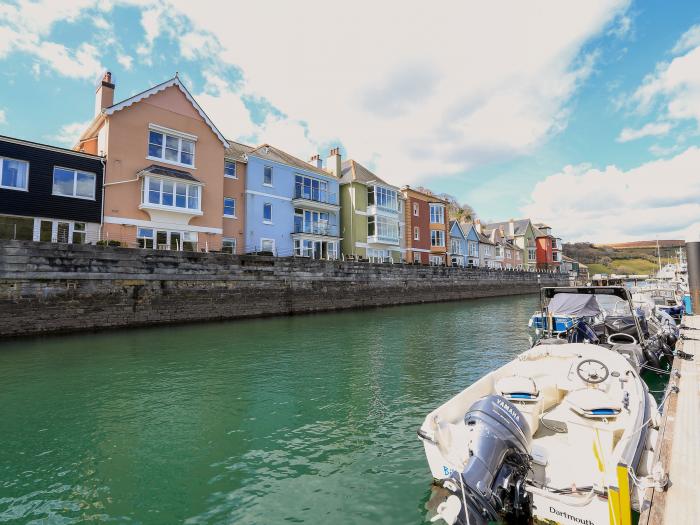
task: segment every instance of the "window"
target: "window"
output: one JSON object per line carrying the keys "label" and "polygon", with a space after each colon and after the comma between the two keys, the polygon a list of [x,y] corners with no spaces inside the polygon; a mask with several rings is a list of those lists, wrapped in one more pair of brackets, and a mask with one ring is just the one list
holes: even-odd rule
{"label": "window", "polygon": [[434,204],[430,203],[430,222],[437,224],[444,224],[444,206],[440,204]]}
{"label": "window", "polygon": [[224,176],[230,178],[237,178],[236,170],[236,166],[235,162],[231,161],[225,161],[224,172]]}
{"label": "window", "polygon": [[451,253],[460,255],[462,254],[461,249],[461,244],[459,240],[460,239],[451,239]]}
{"label": "window", "polygon": [[224,216],[229,217],[236,218],[236,201],[234,198],[224,197]]}
{"label": "window", "polygon": [[374,205],[394,211],[398,211],[398,194],[396,191],[382,187],[376,186],[368,186],[368,205]]}
{"label": "window", "polygon": [[413,215],[417,217],[418,215],[419,217],[419,207],[418,203],[413,202]]}
{"label": "window", "polygon": [[495,248],[495,253],[496,257],[501,257],[502,255],[502,250],[501,246],[498,246],[498,244]]}
{"label": "window", "polygon": [[224,238],[222,241],[222,252],[232,254],[236,254],[237,248],[237,239],[233,238]]}
{"label": "window", "polygon": [[430,265],[437,266],[439,266],[444,265],[444,261],[442,257],[438,256],[430,255],[429,258]]}
{"label": "window", "polygon": [[54,167],[53,176],[53,195],[65,196],[88,199],[95,199],[96,174],[58,167]]}
{"label": "window", "polygon": [[264,166],[264,171],[263,184],[267,186],[272,186],[273,184],[273,168],[270,166]]}
{"label": "window", "polygon": [[11,216],[0,216],[0,239],[11,240],[33,240],[34,232],[34,219],[32,218]]}
{"label": "window", "polygon": [[414,241],[419,241],[420,239],[420,231],[419,227],[414,227],[414,233],[413,237]]}
{"label": "window", "polygon": [[474,242],[469,242],[468,244],[468,248],[469,256],[478,256],[478,244]]}
{"label": "window", "polygon": [[138,228],[137,233],[137,240],[139,248],[143,248],[154,249],[154,230],[147,228]]}
{"label": "window", "polygon": [[195,150],[194,141],[184,138],[156,131],[150,130],[149,133],[148,156],[154,159],[187,166],[194,166],[194,162]]}
{"label": "window", "polygon": [[536,249],[534,248],[528,248],[528,260],[533,261],[536,259]]}
{"label": "window", "polygon": [[394,242],[398,242],[399,238],[399,229],[398,221],[384,216],[368,216],[368,236],[376,236],[382,239]]}
{"label": "window", "polygon": [[442,230],[431,230],[431,247],[445,247],[445,232]]}
{"label": "window", "polygon": [[149,204],[173,208],[187,209],[200,211],[200,189],[198,185],[151,177],[146,177],[144,184],[144,194],[142,200],[142,204]]}
{"label": "window", "polygon": [[268,222],[271,223],[272,219],[272,204],[270,203],[265,203],[263,206],[263,218],[264,222]]}
{"label": "window", "polygon": [[336,195],[328,192],[328,182],[326,181],[300,175],[295,175],[295,190],[294,197],[335,204],[336,202]]}
{"label": "window", "polygon": [[28,190],[28,176],[29,162],[0,157],[0,187],[8,189],[24,190]]}
{"label": "window", "polygon": [[275,248],[275,240],[273,239],[261,239],[261,251],[264,252],[268,252],[273,254],[274,256]]}
{"label": "window", "polygon": [[86,223],[82,222],[73,222],[73,230],[72,243],[77,244],[85,244],[86,240]]}
{"label": "window", "polygon": [[309,257],[309,258],[313,256],[313,241],[306,239],[295,239],[294,244],[295,255],[302,257]]}

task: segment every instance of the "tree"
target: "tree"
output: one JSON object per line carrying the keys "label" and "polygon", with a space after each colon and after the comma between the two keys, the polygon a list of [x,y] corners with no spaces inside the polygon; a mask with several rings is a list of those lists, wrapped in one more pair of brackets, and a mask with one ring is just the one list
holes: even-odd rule
{"label": "tree", "polygon": [[447,201],[447,208],[449,217],[451,220],[455,220],[459,222],[473,222],[477,217],[476,213],[470,205],[466,203],[460,203],[456,197],[446,193],[441,193],[438,197],[446,201]]}

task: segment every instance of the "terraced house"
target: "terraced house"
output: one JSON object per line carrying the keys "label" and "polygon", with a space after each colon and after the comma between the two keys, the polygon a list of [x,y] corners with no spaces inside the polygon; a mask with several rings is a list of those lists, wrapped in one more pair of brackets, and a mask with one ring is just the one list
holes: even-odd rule
{"label": "terraced house", "polygon": [[106,72],[95,93],[95,116],[73,149],[86,153],[106,156],[102,238],[133,247],[178,250],[218,250],[222,248],[224,204],[225,152],[230,145],[177,77],[114,104],[115,85],[110,74]]}
{"label": "terraced house", "polygon": [[537,268],[545,270],[555,270],[559,268],[562,260],[561,247],[561,239],[555,237],[551,232],[551,227],[543,223],[539,223],[534,225],[536,241],[536,250]]}
{"label": "terraced house", "polygon": [[515,220],[511,219],[508,221],[498,222],[483,225],[484,229],[492,230],[498,228],[502,228],[506,239],[510,240],[515,247],[521,250],[523,259],[522,264],[522,269],[531,271],[537,269],[537,254],[536,231],[530,219],[525,219]]}
{"label": "terraced house", "polygon": [[265,253],[280,256],[289,256],[293,255],[321,259],[338,259],[340,251],[339,220],[340,205],[338,197],[339,183],[337,175],[340,171],[340,155],[337,149],[332,151],[328,158],[328,170],[323,170],[320,157],[316,156],[308,163],[268,144],[264,144],[247,152],[245,232],[246,243],[245,252]]}
{"label": "terraced house", "polygon": [[403,217],[404,201],[399,188],[391,185],[359,163],[351,159],[341,163],[340,185],[342,212],[341,226],[342,248],[345,256],[387,261],[400,262],[404,254],[403,240],[404,224]]}
{"label": "terraced house", "polygon": [[450,265],[451,261],[448,254],[449,248],[449,227],[447,213],[447,202],[430,193],[404,186],[401,191],[405,200],[406,258],[407,262],[436,265]]}

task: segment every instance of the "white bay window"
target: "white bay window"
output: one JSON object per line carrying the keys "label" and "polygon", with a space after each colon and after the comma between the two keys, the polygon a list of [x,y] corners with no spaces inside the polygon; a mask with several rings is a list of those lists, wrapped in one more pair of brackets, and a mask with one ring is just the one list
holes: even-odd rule
{"label": "white bay window", "polygon": [[142,206],[148,207],[153,206],[165,208],[171,208],[175,210],[192,210],[197,212],[201,211],[201,193],[199,185],[162,178],[148,176],[144,178],[142,201]]}

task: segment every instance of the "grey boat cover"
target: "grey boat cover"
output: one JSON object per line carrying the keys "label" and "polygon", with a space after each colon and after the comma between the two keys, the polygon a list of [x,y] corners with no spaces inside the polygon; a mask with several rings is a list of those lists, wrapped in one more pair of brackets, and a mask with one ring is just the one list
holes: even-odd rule
{"label": "grey boat cover", "polygon": [[601,312],[601,308],[594,294],[582,294],[560,293],[555,295],[550,301],[547,307],[548,311],[551,315],[568,315],[576,317],[585,317],[596,316]]}

